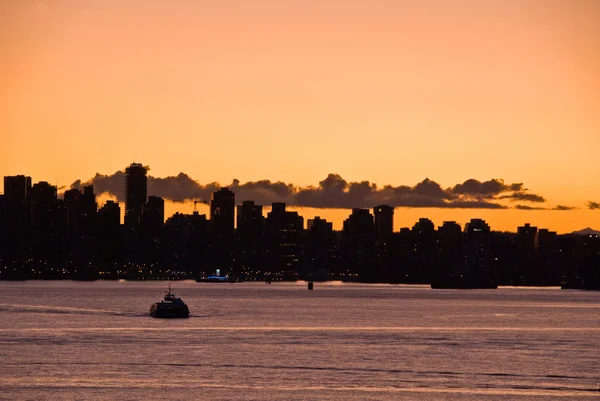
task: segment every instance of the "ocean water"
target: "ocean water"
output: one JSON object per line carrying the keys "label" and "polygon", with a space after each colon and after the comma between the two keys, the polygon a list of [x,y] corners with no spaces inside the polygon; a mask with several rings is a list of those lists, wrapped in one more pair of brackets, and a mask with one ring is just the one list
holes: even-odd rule
{"label": "ocean water", "polygon": [[213,284],[190,282],[172,282],[176,292],[190,306],[191,318],[177,321],[149,318],[149,305],[163,296],[167,282],[0,282],[0,400],[126,399],[131,400],[434,400],[600,400],[600,292],[564,291],[557,289],[503,288],[496,290],[434,290],[424,287],[407,286],[316,283],[314,291],[307,291],[306,283],[274,284],[255,283]]}

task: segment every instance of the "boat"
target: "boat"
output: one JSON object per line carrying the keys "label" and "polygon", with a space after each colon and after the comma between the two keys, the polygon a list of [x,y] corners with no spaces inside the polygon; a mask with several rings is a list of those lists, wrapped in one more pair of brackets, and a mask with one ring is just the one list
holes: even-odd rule
{"label": "boat", "polygon": [[155,302],[150,309],[150,316],[157,318],[189,318],[189,311],[188,306],[184,303],[182,299],[177,297],[171,288],[170,283],[168,289],[163,301]]}
{"label": "boat", "polygon": [[242,282],[243,280],[241,276],[235,275],[233,273],[229,273],[221,276],[221,270],[216,268],[215,274],[209,275],[202,275],[196,279],[196,282],[207,283],[229,283]]}
{"label": "boat", "polygon": [[221,283],[232,283],[236,281],[232,279],[232,278],[228,276],[223,276],[211,275],[209,276],[204,276],[197,279],[196,278],[196,282]]}

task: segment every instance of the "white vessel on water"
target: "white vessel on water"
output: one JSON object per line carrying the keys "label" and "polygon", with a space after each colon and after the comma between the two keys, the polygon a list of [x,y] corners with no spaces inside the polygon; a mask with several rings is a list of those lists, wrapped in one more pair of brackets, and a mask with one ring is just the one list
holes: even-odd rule
{"label": "white vessel on water", "polygon": [[156,318],[189,318],[189,308],[183,301],[181,298],[176,297],[169,284],[168,290],[162,301],[155,302],[150,309],[150,315]]}

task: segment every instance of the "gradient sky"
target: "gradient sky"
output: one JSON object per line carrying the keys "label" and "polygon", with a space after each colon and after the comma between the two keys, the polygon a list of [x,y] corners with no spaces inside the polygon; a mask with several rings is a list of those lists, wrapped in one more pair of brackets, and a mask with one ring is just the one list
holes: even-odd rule
{"label": "gradient sky", "polygon": [[[600,201],[600,0],[496,0],[416,1],[386,0],[124,1],[120,0],[32,1],[0,2],[0,174],[26,174],[64,187],[98,173],[111,174],[135,160],[150,166],[152,175],[160,177],[185,172],[201,183],[271,179],[303,186],[316,184],[332,172],[350,181],[368,180],[377,184],[414,185],[427,177],[447,188],[471,178],[483,181],[494,178],[523,183],[532,192],[546,197],[548,208],[560,204],[578,208],[571,211],[397,209],[396,228],[413,225],[418,217],[430,217],[439,226],[443,220],[467,221],[471,217],[485,217],[495,230],[513,230],[526,221],[563,232],[590,226],[600,228],[600,212],[587,209],[587,201]],[[306,218],[317,214],[334,220],[337,229],[348,211],[301,209]],[[191,209],[188,205],[169,205],[167,211]]]}

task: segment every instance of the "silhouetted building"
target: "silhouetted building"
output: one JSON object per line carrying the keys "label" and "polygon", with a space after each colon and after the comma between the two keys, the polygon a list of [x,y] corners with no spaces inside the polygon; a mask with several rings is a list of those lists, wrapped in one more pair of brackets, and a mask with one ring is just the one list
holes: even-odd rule
{"label": "silhouetted building", "polygon": [[42,181],[33,185],[30,191],[31,221],[34,226],[48,225],[48,226],[53,224],[53,215],[56,211],[57,199],[57,188],[51,185],[47,182]]}
{"label": "silhouetted building", "polygon": [[465,274],[470,286],[484,286],[492,281],[491,261],[492,257],[491,240],[491,231],[489,226],[483,219],[472,219],[465,226],[466,256],[466,265]]}
{"label": "silhouetted building", "polygon": [[392,235],[393,231],[393,225],[394,207],[387,205],[380,205],[373,208],[375,225],[375,231],[378,239],[384,240]]}
{"label": "silhouetted building", "polygon": [[164,201],[161,197],[155,196],[150,196],[147,203],[144,204],[141,219],[140,229],[141,241],[141,259],[147,266],[151,266],[153,270],[156,269],[161,270],[161,264],[162,240],[161,235],[164,222]]}
{"label": "silhouetted building", "polygon": [[517,233],[517,237],[518,245],[522,252],[528,257],[533,258],[535,253],[535,244],[537,231],[537,227],[531,226],[528,222],[523,226],[518,227]]}
{"label": "silhouetted building", "polygon": [[120,216],[121,212],[119,204],[116,201],[109,200],[99,209],[100,223],[102,227],[107,227],[118,228],[120,224]]}
{"label": "silhouetted building", "polygon": [[0,210],[0,262],[9,268],[7,275],[14,278],[26,278],[24,264],[28,258],[27,253],[27,245],[26,241],[30,212],[29,199],[31,187],[31,178],[23,175],[9,176],[4,177],[4,192],[2,204],[2,210]]}
{"label": "silhouetted building", "polygon": [[566,272],[561,269],[558,258],[558,242],[557,233],[550,231],[547,229],[538,229],[536,245],[537,247],[537,263],[538,267],[537,272],[539,273],[538,282],[544,285],[559,285],[564,278]]}
{"label": "silhouetted building", "polygon": [[139,225],[144,205],[147,201],[147,168],[138,163],[132,163],[125,171],[125,225],[129,227],[136,227]]}
{"label": "silhouetted building", "polygon": [[210,208],[212,225],[216,235],[221,237],[230,239],[233,237],[234,229],[235,199],[235,194],[227,188],[221,188],[221,189],[213,193]]}
{"label": "silhouetted building", "polygon": [[389,257],[390,255],[390,239],[393,233],[393,224],[394,208],[388,205],[380,205],[373,208],[374,219],[376,240],[375,245],[376,271],[375,276],[375,281],[389,281],[390,279],[392,266],[391,266]]}
{"label": "silhouetted building", "polygon": [[366,209],[355,208],[347,219],[343,222],[343,254],[350,274],[363,281],[372,282],[376,280],[375,261],[375,227],[372,214]]}
{"label": "silhouetted building", "polygon": [[5,209],[10,220],[20,223],[24,223],[29,221],[30,213],[29,200],[32,184],[31,177],[20,175],[15,176],[8,176],[4,177],[4,199]]}
{"label": "silhouetted building", "polygon": [[68,262],[69,270],[73,272],[78,272],[77,277],[94,277],[94,266],[97,261],[97,248],[99,244],[97,236],[99,233],[96,197],[93,191],[93,186],[85,186],[83,193],[77,189],[73,189],[67,190],[64,194],[64,201],[66,216],[66,228],[69,251],[69,258]]}
{"label": "silhouetted building", "polygon": [[465,250],[464,237],[461,226],[454,221],[445,221],[442,226],[438,227],[438,239],[439,259],[434,272],[434,281],[455,281],[460,280],[460,276],[465,273]]}
{"label": "silhouetted building", "polygon": [[407,283],[411,282],[411,274],[413,266],[412,258],[414,251],[414,241],[413,234],[410,228],[406,227],[402,227],[398,232],[394,233],[389,240],[388,265],[387,270],[390,277],[389,281],[395,283]]}
{"label": "silhouetted building", "polygon": [[491,265],[491,270],[494,274],[498,285],[517,285],[522,281],[519,277],[519,272],[517,268],[518,260],[518,253],[516,245],[516,233],[508,232],[497,232],[493,231],[491,234],[491,246],[492,250]]}
{"label": "silhouetted building", "polygon": [[328,278],[331,259],[335,246],[335,239],[333,235],[333,224],[317,216],[307,221],[307,245],[306,254],[308,273],[308,279],[315,280],[324,280]]}
{"label": "silhouetted building", "polygon": [[241,205],[237,206],[237,233],[238,241],[236,249],[236,259],[239,269],[240,274],[247,277],[260,275],[266,264],[266,249],[265,220],[263,216],[263,209],[262,205],[256,205],[254,201],[244,201]]}
{"label": "silhouetted building", "polygon": [[69,235],[78,237],[91,235],[91,231],[96,227],[96,221],[97,209],[96,196],[93,191],[93,186],[85,186],[83,193],[77,189],[71,189],[64,192],[64,199],[67,215],[66,222]]}
{"label": "silhouetted building", "polygon": [[66,212],[63,201],[57,200],[57,188],[46,182],[40,182],[33,185],[30,192],[31,222],[31,232],[29,238],[29,254],[31,261],[30,266],[36,277],[44,276],[50,278],[54,278],[59,274],[58,269],[66,252],[64,252],[65,244],[64,238],[66,222]]}
{"label": "silhouetted building", "polygon": [[272,210],[268,213],[266,221],[268,247],[270,254],[270,263],[271,271],[276,274],[281,274],[283,279],[292,279],[297,278],[298,268],[300,267],[302,256],[302,246],[304,223],[304,219],[295,212],[287,211],[285,203],[276,202],[272,204]]}
{"label": "silhouetted building", "polygon": [[412,230],[414,243],[412,259],[412,267],[409,272],[411,283],[431,283],[437,261],[437,233],[434,225],[432,221],[426,218],[420,218],[418,222],[413,226]]}
{"label": "silhouetted building", "polygon": [[189,274],[193,274],[198,278],[208,274],[214,274],[214,266],[210,265],[209,256],[210,249],[209,248],[210,224],[205,215],[201,215],[195,212],[191,215],[176,213],[166,220],[164,227],[164,239],[165,255],[169,255],[168,261],[174,270],[181,271]]}
{"label": "silhouetted building", "polygon": [[256,205],[254,201],[243,201],[241,205],[237,206],[237,229],[239,233],[247,234],[258,232],[264,224],[263,209],[262,205]]}
{"label": "silhouetted building", "polygon": [[225,273],[228,269],[232,267],[233,257],[233,244],[235,229],[234,225],[235,209],[235,194],[227,188],[223,188],[213,193],[210,206],[210,216],[213,233],[214,234],[212,247],[214,259],[213,263],[215,270],[220,269]]}
{"label": "silhouetted building", "polygon": [[6,219],[5,200],[5,196],[2,194],[0,194],[0,266],[4,266],[7,260],[6,255],[7,257],[7,239],[8,231],[6,227]]}
{"label": "silhouetted building", "polygon": [[517,268],[519,279],[514,283],[520,285],[535,285],[536,275],[536,260],[535,255],[536,247],[535,240],[536,242],[537,227],[533,227],[529,224],[525,224],[524,226],[518,227],[516,239],[516,243],[518,255]]}
{"label": "silhouetted building", "polygon": [[600,236],[593,234],[580,236],[581,246],[579,253],[580,257],[578,261],[575,276],[575,280],[568,280],[567,285],[572,288],[577,288],[591,290],[600,290]]}
{"label": "silhouetted building", "polygon": [[144,204],[141,218],[142,222],[146,229],[157,230],[161,228],[164,223],[165,215],[164,206],[164,202],[163,198],[156,196],[149,196],[147,203]]}

